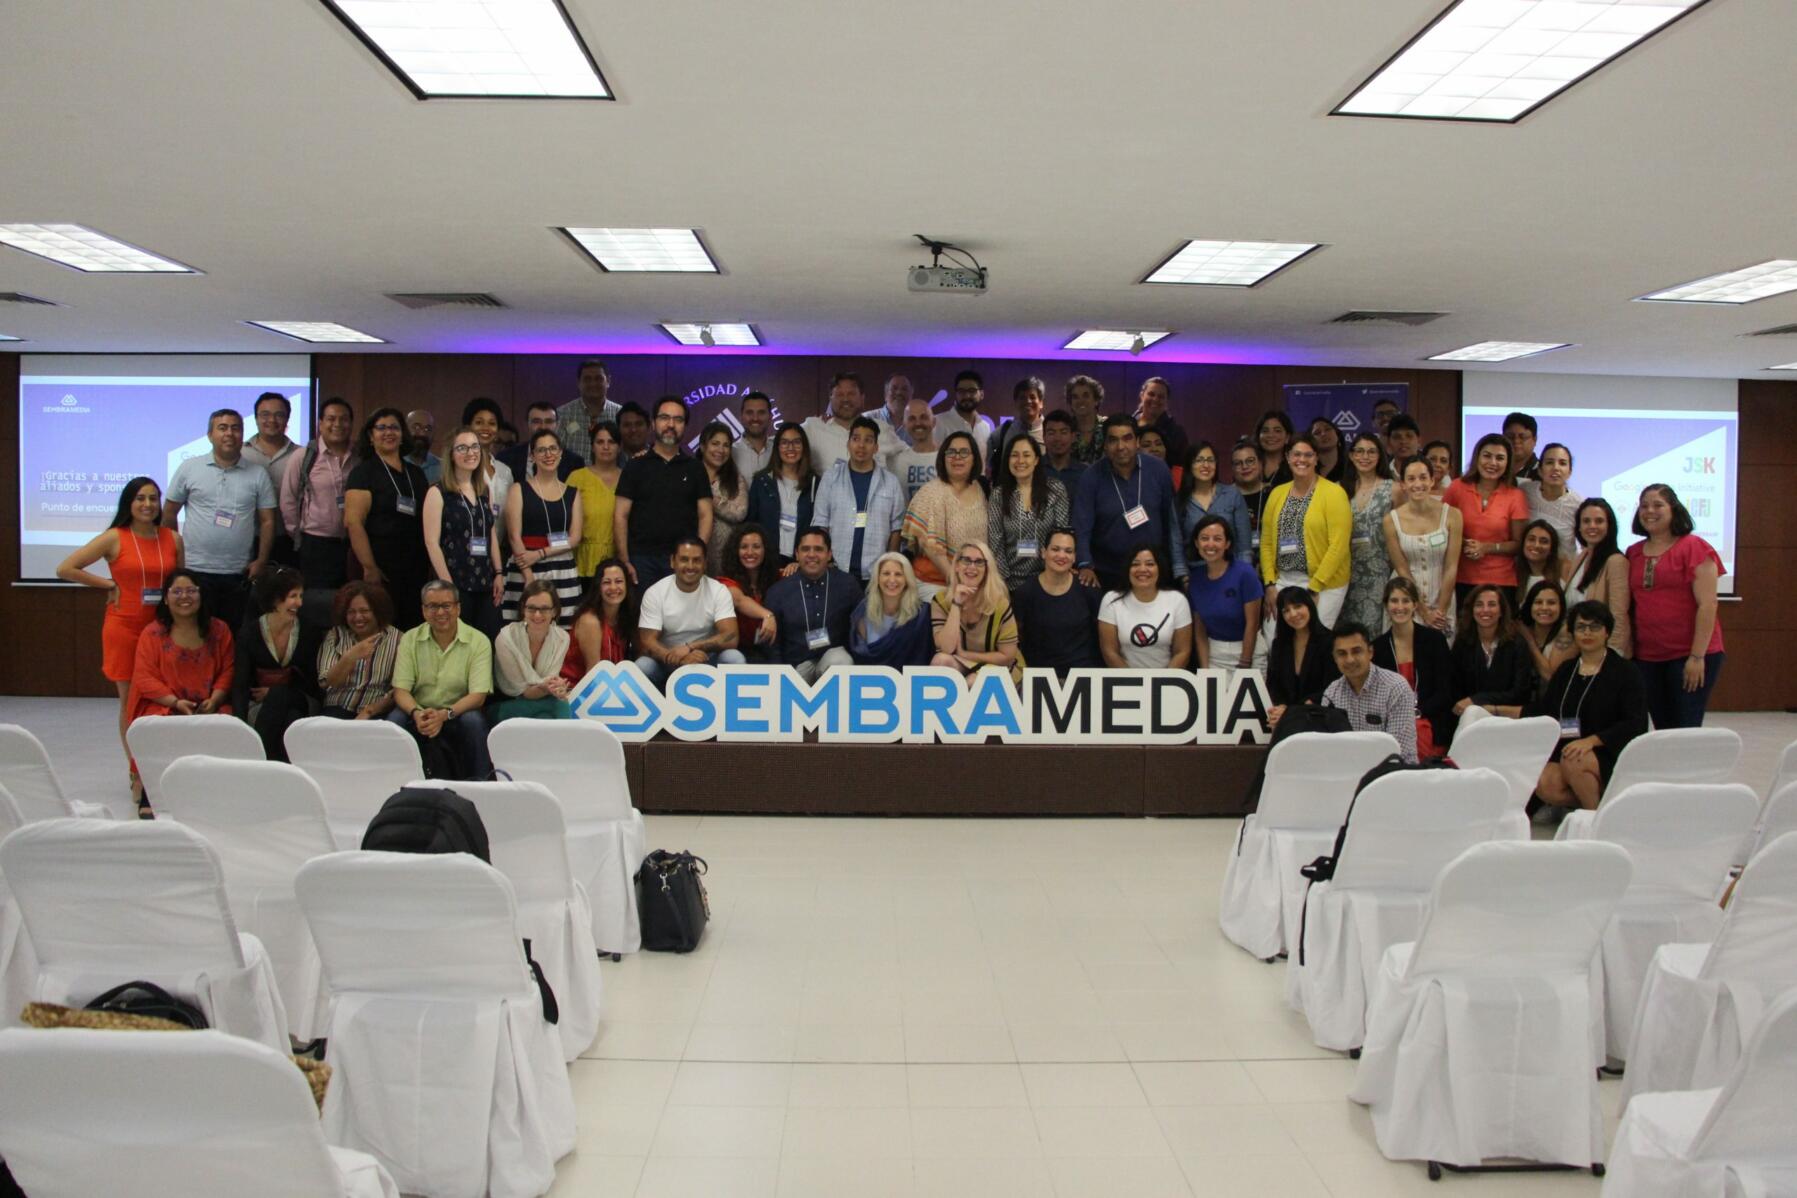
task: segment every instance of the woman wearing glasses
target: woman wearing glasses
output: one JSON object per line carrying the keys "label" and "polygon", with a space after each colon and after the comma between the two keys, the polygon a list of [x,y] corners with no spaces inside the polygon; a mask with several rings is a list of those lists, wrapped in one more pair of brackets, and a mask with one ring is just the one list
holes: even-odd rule
{"label": "woman wearing glasses", "polygon": [[569,621],[581,597],[581,584],[573,549],[582,537],[583,510],[579,494],[556,475],[562,452],[559,436],[553,430],[541,429],[531,435],[529,443],[533,470],[528,478],[512,487],[506,498],[505,521],[512,557],[504,579],[502,611],[505,621],[518,621],[523,593],[532,582],[542,580],[552,584],[558,598],[558,613],[566,613]]}
{"label": "woman wearing glasses", "polygon": [[[1252,524],[1248,505],[1236,486],[1220,481],[1218,454],[1212,442],[1201,440],[1189,448],[1183,462],[1183,473],[1177,485],[1176,504],[1180,516],[1185,544],[1191,545],[1201,521],[1213,514],[1231,525],[1232,557],[1244,557],[1252,538]],[[1258,455],[1247,451],[1254,460],[1254,479],[1258,479]]]}
{"label": "woman wearing glasses", "polygon": [[955,555],[968,543],[983,543],[988,534],[988,492],[979,450],[973,435],[964,431],[947,435],[937,453],[937,477],[917,490],[904,517],[902,538],[918,548],[914,561],[918,582],[926,594],[950,585],[956,577]]}
{"label": "woman wearing glasses", "polygon": [[1523,707],[1523,716],[1547,715],[1560,721],[1561,737],[1540,777],[1536,793],[1549,805],[1595,809],[1622,747],[1647,730],[1648,701],[1639,672],[1607,646],[1614,627],[1614,617],[1605,604],[1588,600],[1575,605],[1569,615],[1578,656],[1559,666],[1539,700]]}
{"label": "woman wearing glasses", "polygon": [[432,577],[432,565],[426,550],[420,511],[430,486],[421,468],[403,458],[406,435],[404,414],[389,406],[373,413],[362,428],[358,462],[347,476],[343,517],[353,553],[362,568],[364,581],[382,584],[394,601],[396,625],[404,631],[422,622],[419,597],[422,585]]}
{"label": "woman wearing glasses", "polygon": [[493,663],[496,686],[503,697],[496,707],[493,723],[514,718],[551,719],[572,717],[568,701],[570,686],[562,674],[571,642],[569,634],[557,623],[562,608],[554,583],[540,578],[524,587],[521,605],[523,620],[505,625],[495,640]]}
{"label": "woman wearing glasses", "polygon": [[1018,645],[1018,628],[1005,587],[991,550],[977,539],[963,543],[952,564],[954,583],[936,593],[930,608],[935,650],[931,664],[955,669],[969,676],[984,668],[1008,669],[1014,681],[1020,680],[1024,662]]}
{"label": "woman wearing glasses", "polygon": [[746,522],[755,524],[768,531],[771,541],[767,547],[778,566],[787,574],[797,569],[794,560],[797,532],[811,526],[819,480],[813,468],[808,437],[799,424],[789,422],[781,425],[775,437],[775,452],[769,464],[756,474],[750,485]]}
{"label": "woman wearing glasses", "polygon": [[[169,573],[163,595],[151,620],[140,634],[132,674],[129,720],[150,716],[181,716],[199,714],[232,714],[228,700],[234,676],[234,638],[223,621],[212,617],[203,599],[197,578],[183,567]],[[137,789],[140,814],[146,813],[140,784]]]}
{"label": "woman wearing glasses", "polygon": [[492,638],[501,628],[500,605],[503,590],[502,539],[498,534],[498,514],[488,488],[487,453],[474,430],[466,425],[454,429],[444,453],[439,482],[425,494],[423,524],[426,547],[436,578],[455,584],[462,598],[464,621]]}
{"label": "woman wearing glasses", "polygon": [[1724,662],[1723,639],[1717,612],[1717,592],[1723,564],[1717,551],[1694,532],[1693,518],[1670,486],[1655,483],[1642,491],[1631,531],[1646,538],[1626,550],[1632,601],[1635,660],[1646,690],[1648,710],[1656,728],[1701,727],[1708,698]]}

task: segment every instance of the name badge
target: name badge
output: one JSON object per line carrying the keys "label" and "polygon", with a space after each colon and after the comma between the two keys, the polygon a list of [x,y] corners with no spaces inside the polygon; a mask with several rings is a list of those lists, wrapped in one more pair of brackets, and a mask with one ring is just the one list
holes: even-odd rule
{"label": "name badge", "polygon": [[830,648],[830,636],[827,628],[808,629],[807,636],[807,647],[811,650],[818,650]]}
{"label": "name badge", "polygon": [[1426,544],[1434,548],[1438,548],[1445,547],[1448,542],[1448,534],[1445,532],[1438,531],[1428,535],[1426,539]]}
{"label": "name badge", "polygon": [[152,605],[160,603],[164,597],[164,591],[160,588],[146,588],[141,591],[141,603],[145,605]]}
{"label": "name badge", "polygon": [[415,498],[400,496],[395,499],[395,509],[398,514],[406,516],[416,516],[416,502]]}
{"label": "name badge", "polygon": [[548,544],[548,552],[553,553],[565,552],[569,549],[570,543],[569,539],[565,533],[560,535],[551,537]]}
{"label": "name badge", "polygon": [[488,538],[484,536],[475,536],[470,538],[469,548],[471,556],[480,557],[488,557]]}
{"label": "name badge", "polygon": [[779,526],[782,531],[796,531],[798,523],[796,513],[788,513],[782,512],[779,518]]}
{"label": "name badge", "polygon": [[1302,550],[1302,543],[1298,541],[1285,541],[1283,540],[1279,542],[1278,547],[1280,553],[1294,553]]}
{"label": "name badge", "polygon": [[857,511],[855,515],[853,526],[856,530],[867,528],[867,515],[866,511]]}
{"label": "name badge", "polygon": [[1019,541],[1016,546],[1015,553],[1016,557],[1033,559],[1039,556],[1038,545],[1037,541],[1033,539],[1025,539]]}
{"label": "name badge", "polygon": [[229,528],[233,527],[236,521],[236,517],[230,513],[222,511],[215,512],[214,521],[215,525],[223,528]]}
{"label": "name badge", "polygon": [[340,493],[335,497],[335,503],[338,510],[342,511],[344,507],[344,495]]}
{"label": "name badge", "polygon": [[1138,504],[1124,511],[1123,515],[1127,525],[1132,530],[1140,527],[1148,522],[1149,516],[1144,507]]}
{"label": "name badge", "polygon": [[1371,536],[1355,536],[1351,538],[1351,545],[1355,547],[1362,547],[1371,546]]}
{"label": "name badge", "polygon": [[1559,722],[1560,726],[1560,739],[1572,739],[1580,737],[1580,721],[1576,718],[1561,718]]}
{"label": "name badge", "polygon": [[1256,529],[1251,535],[1250,543],[1253,550],[1258,550],[1260,546],[1261,540],[1260,532]]}

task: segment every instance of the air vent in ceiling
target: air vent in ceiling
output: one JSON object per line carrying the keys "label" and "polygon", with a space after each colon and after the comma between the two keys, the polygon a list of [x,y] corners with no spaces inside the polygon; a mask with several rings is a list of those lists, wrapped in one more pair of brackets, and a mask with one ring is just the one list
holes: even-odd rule
{"label": "air vent in ceiling", "polygon": [[387,297],[410,309],[424,309],[447,306],[459,306],[481,308],[506,308],[505,304],[491,293],[389,293]]}
{"label": "air vent in ceiling", "polygon": [[12,292],[0,292],[0,303],[8,303],[28,305],[55,306],[62,306],[55,302],[22,293]]}
{"label": "air vent in ceiling", "polygon": [[1449,314],[1439,312],[1388,311],[1349,311],[1325,323],[1334,324],[1391,324],[1411,326],[1422,326]]}
{"label": "air vent in ceiling", "polygon": [[1753,337],[1784,336],[1797,335],[1797,324],[1786,324],[1760,330],[1745,334],[1742,336]]}

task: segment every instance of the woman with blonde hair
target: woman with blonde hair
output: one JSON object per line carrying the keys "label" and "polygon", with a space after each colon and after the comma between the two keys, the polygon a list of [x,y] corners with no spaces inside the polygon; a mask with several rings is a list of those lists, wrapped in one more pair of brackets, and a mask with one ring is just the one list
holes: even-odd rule
{"label": "woman with blonde hair", "polygon": [[865,595],[852,614],[850,652],[856,664],[898,667],[929,664],[932,651],[932,608],[922,600],[909,558],[891,551],[874,560]]}
{"label": "woman with blonde hair", "polygon": [[461,425],[452,432],[443,452],[439,481],[428,489],[423,499],[422,518],[425,547],[436,577],[456,586],[463,603],[463,621],[491,638],[499,632],[503,574],[499,511],[493,503],[490,487],[488,451],[471,425]]}
{"label": "woman with blonde hair", "polygon": [[1024,662],[1018,644],[1018,629],[1004,582],[991,549],[983,541],[971,540],[962,543],[952,562],[953,573],[948,585],[933,598],[930,609],[936,653],[929,664],[953,668],[968,676],[987,666],[1010,670],[1014,680],[1020,680]]}

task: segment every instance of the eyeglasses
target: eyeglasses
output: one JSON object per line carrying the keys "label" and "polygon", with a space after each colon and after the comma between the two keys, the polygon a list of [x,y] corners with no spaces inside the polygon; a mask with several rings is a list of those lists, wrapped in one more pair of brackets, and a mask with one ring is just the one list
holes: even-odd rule
{"label": "eyeglasses", "polygon": [[1607,631],[1602,624],[1594,623],[1580,622],[1575,624],[1573,630],[1575,634],[1607,634]]}
{"label": "eyeglasses", "polygon": [[558,455],[562,452],[559,446],[551,445],[545,445],[537,447],[532,451],[534,455],[541,456],[549,456]]}
{"label": "eyeglasses", "polygon": [[166,593],[169,599],[180,599],[195,598],[201,595],[200,589],[195,587],[179,587],[169,589]]}
{"label": "eyeglasses", "polygon": [[962,566],[976,566],[983,567],[987,564],[984,559],[979,557],[968,557],[964,556],[956,558],[956,564]]}
{"label": "eyeglasses", "polygon": [[456,602],[435,602],[423,604],[423,611],[433,613],[454,611],[460,604]]}
{"label": "eyeglasses", "polygon": [[944,456],[948,458],[964,458],[972,456],[974,450],[964,447],[957,447],[944,450]]}
{"label": "eyeglasses", "polygon": [[528,604],[523,607],[527,613],[553,615],[556,610],[554,606],[546,604]]}
{"label": "eyeglasses", "polygon": [[394,424],[378,424],[372,427],[372,432],[379,433],[399,433],[404,431],[402,426]]}
{"label": "eyeglasses", "polygon": [[479,454],[481,447],[478,442],[470,444],[457,444],[452,447],[452,452],[459,454]]}

